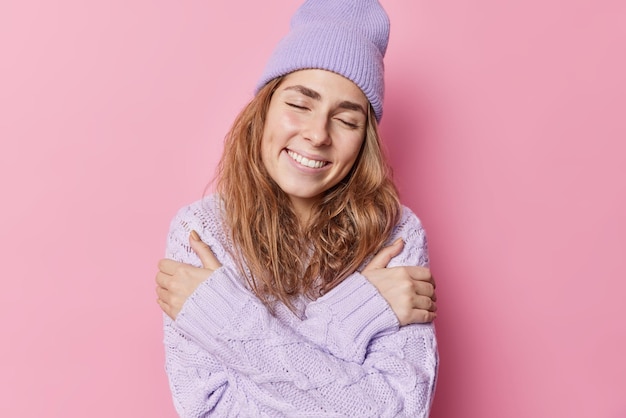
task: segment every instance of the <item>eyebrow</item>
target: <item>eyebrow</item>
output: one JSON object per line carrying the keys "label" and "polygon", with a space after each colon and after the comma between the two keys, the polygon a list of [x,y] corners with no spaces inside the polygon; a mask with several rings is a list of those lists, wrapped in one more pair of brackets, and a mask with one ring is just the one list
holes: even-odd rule
{"label": "eyebrow", "polygon": [[286,87],[285,90],[294,90],[302,94],[315,100],[321,100],[321,95],[317,92],[311,89],[301,85],[294,85],[292,86]]}
{"label": "eyebrow", "polygon": [[[298,92],[308,97],[317,101],[321,101],[322,97],[318,92],[307,87],[300,85],[293,85],[285,88],[285,90],[293,90]],[[350,101],[345,100],[339,103],[338,107],[344,109],[358,111],[367,116],[367,113],[363,106],[357,103]]]}
{"label": "eyebrow", "polygon": [[338,107],[343,108],[349,110],[360,111],[363,115],[367,116],[367,113],[363,107],[359,104],[354,102],[348,101],[344,101],[340,103]]}

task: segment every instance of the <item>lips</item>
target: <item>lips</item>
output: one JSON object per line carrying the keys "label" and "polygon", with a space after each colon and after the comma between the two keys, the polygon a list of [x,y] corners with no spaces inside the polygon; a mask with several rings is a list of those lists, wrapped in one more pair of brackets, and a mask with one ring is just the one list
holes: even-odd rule
{"label": "lips", "polygon": [[311,168],[322,168],[329,163],[326,161],[309,159],[291,150],[287,150],[287,154],[295,161],[301,165]]}

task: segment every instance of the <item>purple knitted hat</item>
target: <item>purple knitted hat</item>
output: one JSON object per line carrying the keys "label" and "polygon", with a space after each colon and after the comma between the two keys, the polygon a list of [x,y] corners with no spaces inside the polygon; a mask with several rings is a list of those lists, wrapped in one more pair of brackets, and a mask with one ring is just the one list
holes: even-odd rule
{"label": "purple knitted hat", "polygon": [[257,86],[257,92],[272,79],[302,69],[323,69],[337,73],[353,81],[363,92],[373,107],[377,121],[382,118],[384,89],[384,69],[383,58],[387,47],[389,35],[389,20],[387,14],[377,0],[307,0],[296,12],[292,18],[290,31],[279,43],[269,61]]}

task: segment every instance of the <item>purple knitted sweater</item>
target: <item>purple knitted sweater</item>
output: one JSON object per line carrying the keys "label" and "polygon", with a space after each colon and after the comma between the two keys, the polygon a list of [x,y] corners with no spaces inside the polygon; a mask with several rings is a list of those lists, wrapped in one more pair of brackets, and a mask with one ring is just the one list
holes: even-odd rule
{"label": "purple knitted sweater", "polygon": [[[167,245],[167,258],[199,266],[200,261],[188,245],[189,232],[194,228],[211,248],[222,265],[188,299],[174,322],[165,316],[164,339],[167,372],[176,410],[182,417],[219,416],[273,417],[278,416],[337,417],[344,416],[367,417],[427,417],[433,397],[438,365],[438,354],[433,324],[418,324],[400,327],[394,313],[373,285],[359,273],[352,274],[330,292],[314,301],[302,297],[296,301],[298,315],[279,304],[273,316],[247,286],[237,270],[230,254],[231,244],[223,226],[218,197],[213,195],[180,210],[172,222]],[[392,260],[388,266],[428,265],[428,258],[424,231],[417,217],[407,208],[403,208],[402,216],[392,235],[390,242],[401,236],[405,242],[403,252]]]}

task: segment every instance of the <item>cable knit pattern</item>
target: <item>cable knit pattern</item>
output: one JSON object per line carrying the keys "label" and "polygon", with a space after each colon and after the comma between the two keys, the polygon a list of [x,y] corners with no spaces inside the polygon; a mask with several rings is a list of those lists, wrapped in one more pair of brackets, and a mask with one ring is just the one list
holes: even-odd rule
{"label": "cable knit pattern", "polygon": [[[182,417],[219,416],[267,417],[285,416],[328,417],[427,417],[434,392],[438,363],[437,347],[433,324],[421,324],[399,327],[396,316],[376,289],[360,273],[354,273],[329,293],[312,302],[303,297],[296,301],[297,315],[281,304],[273,316],[248,288],[238,273],[230,254],[232,246],[223,228],[219,197],[213,195],[180,210],[172,222],[168,238],[166,257],[200,267],[200,261],[188,245],[189,232],[194,228],[211,248],[223,266],[212,274],[189,298],[175,321],[164,316],[164,341],[166,353],[166,368],[176,409]],[[424,231],[418,219],[408,208],[404,208],[401,220],[396,227],[390,242],[401,236],[405,241],[404,251],[390,262],[390,266],[429,265]]]}

